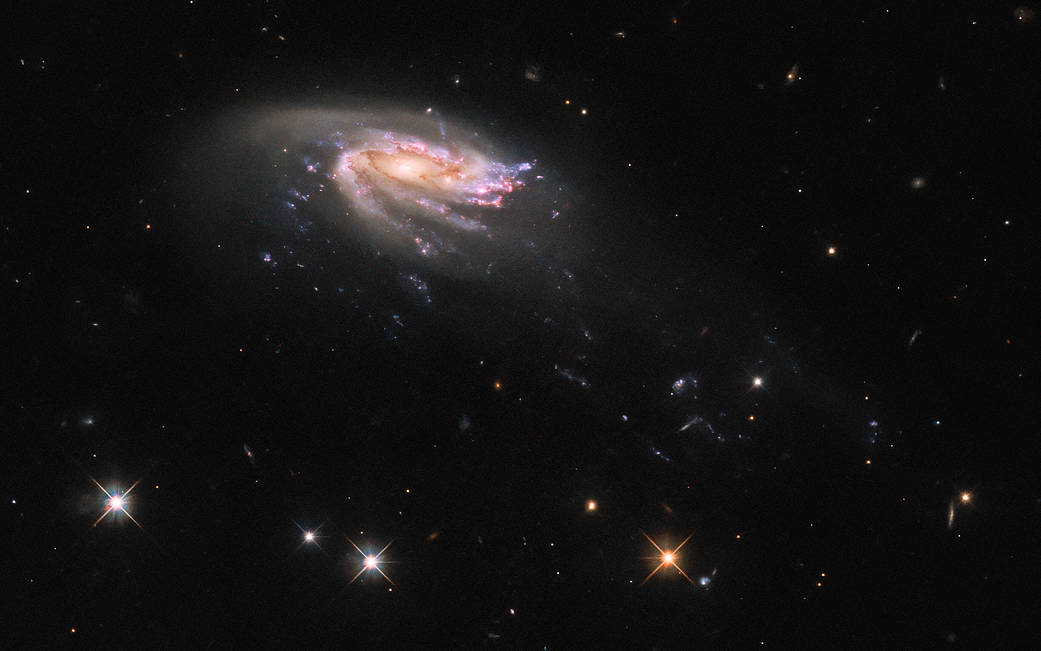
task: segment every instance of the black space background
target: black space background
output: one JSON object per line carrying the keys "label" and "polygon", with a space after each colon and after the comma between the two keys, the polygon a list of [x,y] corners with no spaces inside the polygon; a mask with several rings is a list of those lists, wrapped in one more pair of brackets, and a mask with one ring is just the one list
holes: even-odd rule
{"label": "black space background", "polygon": [[[1003,647],[1039,636],[1039,471],[1036,432],[1038,144],[1041,56],[1037,18],[1019,21],[1014,3],[893,3],[642,4],[626,11],[552,4],[475,7],[180,2],[42,9],[23,3],[7,15],[15,47],[5,56],[3,202],[0,226],[4,551],[5,647],[93,646],[550,648],[829,647]],[[630,243],[614,269],[666,268],[662,279],[722,334],[709,374],[735,386],[764,334],[782,343],[805,372],[758,401],[721,397],[718,403],[758,413],[763,426],[754,445],[704,449],[679,469],[648,456],[649,429],[607,430],[643,378],[675,378],[666,352],[648,353],[619,326],[617,357],[645,365],[635,371],[599,361],[605,393],[582,394],[547,379],[554,346],[504,321],[502,342],[468,338],[433,320],[394,343],[343,304],[307,293],[308,279],[287,277],[273,294],[247,234],[197,232],[186,215],[205,211],[181,167],[185,144],[219,114],[260,102],[320,104],[345,92],[434,105],[443,113],[503,124],[522,146],[568,176],[593,239]],[[691,539],[690,574],[718,572],[709,591],[673,579],[637,585],[647,571],[642,530]],[[347,585],[355,560],[342,536],[362,531],[392,543],[394,591],[374,580]],[[140,476],[133,513],[145,529],[113,523],[90,530],[99,501],[87,475],[129,483]],[[295,522],[323,528],[323,551],[301,548]],[[948,530],[947,503],[965,489],[974,501]],[[637,395],[649,428],[675,426]],[[885,434],[871,447],[869,420],[879,420]],[[603,505],[593,518],[581,512],[587,496]],[[795,63],[803,79],[786,87],[784,76]],[[456,424],[463,413],[476,424],[464,437]],[[525,80],[528,65],[539,66],[541,81]]]}

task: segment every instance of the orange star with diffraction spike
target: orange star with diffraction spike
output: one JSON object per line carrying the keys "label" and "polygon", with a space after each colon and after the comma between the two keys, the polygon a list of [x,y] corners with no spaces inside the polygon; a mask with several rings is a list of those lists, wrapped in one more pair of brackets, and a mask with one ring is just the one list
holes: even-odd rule
{"label": "orange star with diffraction spike", "polygon": [[693,534],[693,532],[677,546],[673,549],[667,550],[661,547],[647,534],[641,530],[641,532],[644,536],[659,553],[659,556],[649,558],[660,562],[651,572],[641,583],[641,586],[647,582],[653,576],[664,567],[669,566],[674,567],[678,573],[694,586],[694,581],[689,577],[677,563],[678,555],[678,551],[689,541]]}

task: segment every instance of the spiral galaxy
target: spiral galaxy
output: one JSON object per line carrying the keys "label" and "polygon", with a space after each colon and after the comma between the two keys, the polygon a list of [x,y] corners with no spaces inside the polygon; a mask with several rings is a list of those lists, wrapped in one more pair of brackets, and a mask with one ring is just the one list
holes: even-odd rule
{"label": "spiral galaxy", "polygon": [[521,252],[540,249],[532,234],[540,220],[558,217],[537,187],[544,178],[534,172],[535,162],[507,160],[501,148],[472,128],[466,128],[436,116],[432,109],[411,112],[402,110],[290,109],[253,113],[244,118],[250,155],[258,157],[249,167],[274,176],[257,184],[282,198],[283,207],[295,212],[307,206],[308,220],[319,219],[357,235],[382,254],[395,256],[417,265],[455,275],[484,271],[505,259],[516,258]]}

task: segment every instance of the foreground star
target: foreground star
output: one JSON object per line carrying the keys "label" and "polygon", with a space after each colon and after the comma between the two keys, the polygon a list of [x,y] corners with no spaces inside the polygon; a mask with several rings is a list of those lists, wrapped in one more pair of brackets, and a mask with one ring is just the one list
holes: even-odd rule
{"label": "foreground star", "polygon": [[294,525],[298,528],[301,534],[300,543],[297,549],[307,545],[312,545],[322,550],[319,540],[325,537],[320,534],[321,529],[324,524],[320,525],[315,529],[306,529],[294,521]]}
{"label": "foreground star", "polygon": [[361,555],[363,560],[361,569],[356,573],[349,583],[354,583],[360,576],[366,572],[373,571],[377,572],[385,578],[391,585],[395,585],[393,581],[382,571],[379,566],[387,561],[381,560],[381,557],[389,547],[393,541],[389,542],[376,554],[368,554],[363,551],[348,536],[347,539],[350,543]]}
{"label": "foreground star", "polygon": [[93,523],[92,528],[97,526],[101,521],[111,513],[121,512],[132,522],[141,529],[141,525],[136,520],[126,509],[128,502],[127,497],[132,490],[138,485],[140,479],[133,484],[125,491],[121,493],[117,492],[109,493],[94,477],[90,476],[91,481],[106,495],[105,509],[96,521]]}
{"label": "foreground star", "polygon": [[645,583],[660,570],[664,567],[668,566],[672,567],[689,582],[694,585],[694,581],[684,572],[677,563],[678,556],[677,552],[689,541],[693,534],[693,532],[675,548],[670,550],[664,550],[648,535],[641,530],[641,532],[658,552],[659,556],[650,557],[651,560],[657,560],[658,564],[650,574],[641,582],[641,586]]}

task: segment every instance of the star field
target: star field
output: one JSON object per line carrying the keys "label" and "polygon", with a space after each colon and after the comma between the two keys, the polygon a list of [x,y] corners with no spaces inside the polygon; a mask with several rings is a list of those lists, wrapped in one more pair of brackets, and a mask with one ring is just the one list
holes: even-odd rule
{"label": "star field", "polygon": [[7,645],[13,648],[93,647],[660,648],[1013,648],[1036,641],[1040,499],[1034,418],[1038,277],[1033,246],[1038,199],[1035,124],[1041,93],[1036,6],[707,7],[669,2],[623,10],[516,4],[487,10],[185,1],[134,8],[14,9],[5,209],[0,217],[0,283],[3,287],[4,502]]}

